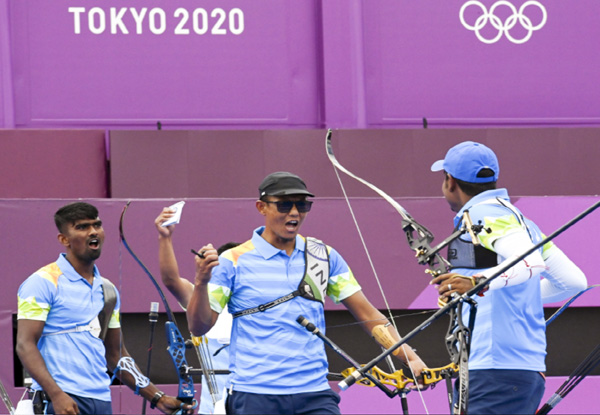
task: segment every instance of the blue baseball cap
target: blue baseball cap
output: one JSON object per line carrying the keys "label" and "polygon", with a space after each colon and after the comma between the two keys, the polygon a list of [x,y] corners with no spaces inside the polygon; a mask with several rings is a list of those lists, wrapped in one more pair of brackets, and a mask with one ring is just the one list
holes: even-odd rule
{"label": "blue baseball cap", "polygon": [[[482,144],[470,141],[465,141],[449,149],[444,159],[439,160],[432,164],[431,169],[433,172],[444,170],[453,177],[460,180],[471,183],[486,183],[498,181],[499,171],[499,165],[498,160],[494,152],[489,148]],[[483,177],[478,175],[482,169],[490,169],[494,175]]]}

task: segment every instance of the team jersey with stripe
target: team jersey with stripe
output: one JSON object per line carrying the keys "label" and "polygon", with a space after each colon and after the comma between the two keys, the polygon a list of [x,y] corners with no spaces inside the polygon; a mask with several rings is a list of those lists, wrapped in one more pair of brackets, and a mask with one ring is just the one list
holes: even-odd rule
{"label": "team jersey with stripe", "polygon": [[[104,344],[94,332],[88,330],[76,332],[71,330],[79,326],[85,326],[95,322],[104,305],[104,297],[102,289],[102,279],[96,266],[94,269],[93,286],[77,273],[62,253],[56,261],[38,270],[24,281],[18,291],[18,319],[36,320],[46,322],[38,346],[49,372],[62,390],[78,396],[107,401],[111,400]],[[117,291],[117,301],[109,323],[109,328],[120,328],[119,316],[120,299]],[[34,380],[32,388],[40,391],[41,386]]]}
{"label": "team jersey with stripe", "polygon": [[[545,324],[539,277],[530,279],[520,284],[487,291],[483,297],[474,296],[478,304],[469,360],[469,369],[506,369],[544,371],[546,350]],[[522,224],[523,219],[534,245],[543,239],[543,234],[533,222],[525,218],[510,202],[506,189],[497,189],[484,192],[472,198],[456,215],[454,221],[455,226],[459,225],[464,211],[468,209],[473,223],[480,223],[491,230],[490,234],[484,231],[479,234],[479,240],[485,248],[494,251],[494,242],[500,238],[514,232],[523,232],[525,229]],[[470,276],[484,271],[483,269],[453,268],[452,272]],[[468,322],[469,306],[465,306],[463,321]],[[496,198],[509,205],[514,211],[500,204]],[[552,242],[544,246],[544,250],[552,249]],[[462,238],[471,240],[466,233]],[[497,258],[499,263],[506,258]],[[514,251],[515,256],[523,253]]]}
{"label": "team jersey with stripe", "polygon": [[[282,394],[322,391],[329,388],[327,378],[328,366],[323,342],[295,321],[301,314],[325,333],[324,308],[322,303],[301,297],[296,297],[267,310],[235,318],[233,324],[230,351],[231,382],[234,390],[253,393]],[[255,230],[250,240],[222,254],[217,267],[213,269],[209,289],[211,308],[220,313],[226,303],[231,313],[253,308],[288,294],[297,289],[305,270],[305,239],[297,235],[295,249],[290,256],[270,244],[261,236],[264,226]],[[360,291],[360,287],[344,259],[332,247],[328,247],[330,267],[327,295],[337,303]]]}

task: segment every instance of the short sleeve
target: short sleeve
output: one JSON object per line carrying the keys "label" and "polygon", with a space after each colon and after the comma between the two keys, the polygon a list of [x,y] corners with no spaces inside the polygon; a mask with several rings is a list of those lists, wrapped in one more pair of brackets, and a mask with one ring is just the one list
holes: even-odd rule
{"label": "short sleeve", "polygon": [[223,256],[219,258],[220,264],[212,270],[212,274],[211,279],[208,285],[208,292],[211,309],[220,314],[224,309],[231,297],[233,282],[235,274],[235,269],[232,261]]}
{"label": "short sleeve", "polygon": [[361,290],[361,288],[348,265],[338,252],[332,248],[328,247],[329,252],[330,270],[330,275],[327,290],[327,295],[337,304],[359,291]]}
{"label": "short sleeve", "polygon": [[23,319],[45,321],[50,311],[57,290],[55,282],[43,277],[36,273],[23,282],[18,291],[18,310],[17,319]]}
{"label": "short sleeve", "polygon": [[119,291],[115,288],[117,298],[116,303],[109,321],[108,328],[112,329],[115,328],[119,328],[121,327],[120,322],[120,295]]}
{"label": "short sleeve", "polygon": [[[479,233],[478,237],[482,245],[486,248],[495,252],[493,245],[499,239],[515,232],[523,232],[524,228],[513,212],[502,206],[498,205],[482,204],[471,208],[470,212],[473,223],[481,223],[485,230]],[[489,234],[486,230],[490,230]]]}

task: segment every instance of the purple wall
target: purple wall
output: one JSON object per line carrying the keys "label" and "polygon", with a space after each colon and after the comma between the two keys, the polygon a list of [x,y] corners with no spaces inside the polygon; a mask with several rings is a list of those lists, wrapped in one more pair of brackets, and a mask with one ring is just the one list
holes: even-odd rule
{"label": "purple wall", "polygon": [[0,130],[0,198],[76,198],[80,197],[95,198],[108,197],[108,191],[105,137],[104,131],[94,130]]}
{"label": "purple wall", "polygon": [[[416,119],[426,117],[435,125],[570,124],[598,123],[600,86],[593,80],[600,77],[598,62],[598,40],[600,36],[600,26],[595,23],[595,16],[600,10],[600,3],[592,0],[574,2],[513,0],[504,3],[493,0],[481,1],[466,7],[467,1],[413,1],[382,0],[363,2],[364,53],[367,117],[368,125],[414,125]],[[505,26],[511,16],[515,17],[524,3],[534,3],[522,10],[524,17],[509,32],[493,29],[491,22],[477,19],[485,12],[491,10]],[[478,31],[468,30],[465,26],[477,26],[480,22],[483,27]],[[525,31],[526,22],[533,27],[543,25],[537,30]],[[493,43],[486,43],[478,38],[477,33],[484,40],[498,39]],[[530,39],[521,44],[515,43],[529,35]],[[506,3],[514,5],[512,10]]]}
{"label": "purple wall", "polygon": [[[380,198],[352,198],[352,205],[374,264],[384,286],[389,286],[393,296],[388,300],[394,309],[428,308],[436,302],[424,302],[417,299],[422,293],[431,291],[423,267],[418,265],[400,230],[401,218],[393,208]],[[5,234],[10,236],[10,244],[0,251],[9,285],[0,295],[3,300],[0,304],[17,304],[13,297],[21,281],[41,266],[55,260],[60,250],[52,218],[55,211],[61,206],[72,201],[68,199],[0,199],[0,208],[3,213],[0,223]],[[217,246],[229,241],[243,242],[249,238],[253,229],[264,224],[263,219],[255,210],[255,198],[221,199],[200,199],[190,198],[185,205],[182,224],[176,228],[176,251],[180,257],[182,275],[192,277],[194,270],[193,258],[189,248],[197,248],[210,241]],[[316,202],[302,230],[303,234],[318,237],[334,247],[344,256],[363,285],[366,293],[377,307],[385,308],[378,289],[373,283],[373,275],[346,203],[342,198],[320,198]],[[118,220],[126,201],[122,199],[91,199],[99,208],[106,232],[106,240],[103,255],[98,263],[105,276],[122,285],[123,296],[129,298],[123,308],[123,312],[144,312],[150,299],[138,295],[140,286],[145,287],[147,278],[128,255],[122,256],[118,233]],[[175,199],[134,199],[128,210],[124,227],[128,242],[152,271],[157,269],[157,239],[153,222],[164,206],[174,203]],[[597,201],[597,197],[523,197],[512,200],[548,234],[556,229]],[[600,214],[598,210],[557,238],[556,243],[586,272],[589,284],[600,284],[600,277],[595,271],[594,251],[600,238]],[[440,242],[451,233],[451,220],[453,215],[442,198],[398,198],[399,202],[421,223],[428,227],[436,236],[436,242]],[[600,291],[592,290],[576,302],[581,306],[596,306],[600,304]],[[35,258],[35,262],[19,260],[14,258]],[[31,243],[34,232],[40,243]],[[148,294],[154,295],[152,287],[148,286]]]}
{"label": "purple wall", "polygon": [[[441,195],[441,175],[432,173],[429,168],[433,162],[444,157],[450,147],[464,140],[473,140],[487,144],[498,154],[501,167],[499,186],[507,187],[514,196],[583,195],[599,193],[598,186],[589,177],[600,177],[600,164],[596,161],[600,150],[600,130],[595,128],[513,128],[474,129],[406,129],[334,130],[333,145],[338,160],[348,169],[396,197],[437,197]],[[318,197],[343,195],[325,151],[325,129],[313,130],[185,131],[110,131],[112,197],[149,197],[166,198],[189,197],[255,197],[258,182],[271,171],[285,170],[295,172],[303,177]],[[349,195],[371,197],[375,195],[369,188],[344,176],[343,181]]]}
{"label": "purple wall", "polygon": [[[79,4],[67,0],[47,1],[34,0],[26,2],[11,1],[9,5],[15,93],[16,126],[126,126],[155,125],[160,120],[166,125],[222,125],[311,126],[319,123],[318,79],[319,57],[313,45],[320,44],[316,1],[297,2],[277,1],[262,3],[225,0],[204,1],[152,2],[133,0],[124,5],[122,1],[89,1]],[[206,26],[202,25],[204,13],[194,14],[195,9],[206,13]],[[200,31],[207,29],[206,34],[195,34],[195,26]]]}
{"label": "purple wall", "polygon": [[[105,132],[100,130],[19,130],[0,130],[0,198],[33,197],[65,198],[70,197],[171,198],[194,197],[255,197],[257,184],[268,173],[279,170],[293,171],[302,176],[318,197],[337,197],[343,195],[325,151],[325,130],[217,130],[109,131],[110,140],[105,140]],[[497,152],[502,167],[499,184],[516,196],[571,195],[598,194],[598,187],[589,177],[600,177],[600,164],[596,163],[600,150],[600,130],[596,128],[516,128],[473,129],[406,129],[334,130],[333,143],[337,157],[345,167],[396,197],[440,197],[440,176],[429,171],[432,162],[443,157],[449,147],[468,139],[485,143]],[[370,189],[344,176],[343,181],[349,195],[371,197],[375,195]],[[106,153],[110,153],[109,166],[106,160]]]}
{"label": "purple wall", "polygon": [[[153,1],[94,0],[76,4],[68,0],[0,0],[0,28],[0,127],[60,127],[149,128],[161,121],[166,128],[321,128],[325,125],[340,128],[417,127],[425,116],[431,126],[599,125],[600,66],[597,61],[600,28],[594,19],[600,10],[597,0],[579,0],[575,2],[530,2],[510,31],[494,30],[491,23],[480,20],[482,28],[476,32],[471,29],[483,12],[491,10],[504,25],[517,15],[525,0],[510,0],[515,12],[504,2],[481,0],[481,6],[463,1],[356,0],[256,1],[210,0]],[[533,30],[524,29],[530,21]]]}

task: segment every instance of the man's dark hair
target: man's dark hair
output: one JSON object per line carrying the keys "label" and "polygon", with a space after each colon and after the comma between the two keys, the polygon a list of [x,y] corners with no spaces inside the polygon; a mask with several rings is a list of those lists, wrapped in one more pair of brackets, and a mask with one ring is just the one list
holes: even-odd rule
{"label": "man's dark hair", "polygon": [[[497,182],[478,183],[474,183],[468,182],[454,178],[454,179],[461,190],[467,195],[472,197],[477,195],[485,191],[489,190],[493,190],[497,188]],[[478,172],[477,177],[491,177],[495,174],[491,169],[483,168]],[[448,173],[445,174],[448,175]]]}
{"label": "man's dark hair", "polygon": [[229,242],[220,246],[217,250],[218,255],[220,255],[224,252],[237,246],[241,244],[240,243],[234,242]]}
{"label": "man's dark hair", "polygon": [[96,207],[88,203],[82,202],[75,202],[62,207],[55,213],[54,218],[55,224],[59,232],[63,232],[65,226],[69,224],[74,224],[76,221],[84,219],[94,219],[98,218],[98,211]]}
{"label": "man's dark hair", "polygon": [[455,179],[460,189],[467,195],[472,197],[477,195],[485,191],[490,190],[496,189],[496,182],[482,183],[471,183],[459,180],[460,179]]}

